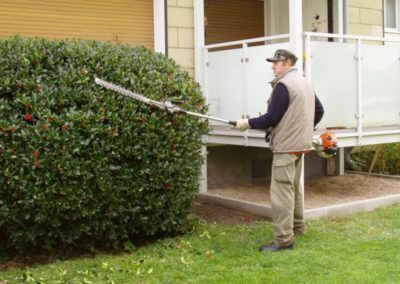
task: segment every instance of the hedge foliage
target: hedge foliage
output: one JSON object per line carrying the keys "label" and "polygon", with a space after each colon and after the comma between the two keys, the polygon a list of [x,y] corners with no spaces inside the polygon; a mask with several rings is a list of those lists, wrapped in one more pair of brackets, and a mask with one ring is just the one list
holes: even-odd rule
{"label": "hedge foliage", "polygon": [[206,113],[206,106],[198,85],[170,59],[145,48],[79,40],[51,41],[44,39],[27,39],[16,37],[0,40],[0,246],[22,252],[41,250],[61,250],[69,248],[89,249],[99,247],[114,247],[139,238],[179,232],[187,225],[188,209],[197,190],[202,160],[201,150],[202,144],[201,137],[209,130],[206,122],[187,115],[172,115],[163,111],[152,109],[141,103],[94,84],[94,75],[156,100],[173,100],[182,108],[202,113]]}

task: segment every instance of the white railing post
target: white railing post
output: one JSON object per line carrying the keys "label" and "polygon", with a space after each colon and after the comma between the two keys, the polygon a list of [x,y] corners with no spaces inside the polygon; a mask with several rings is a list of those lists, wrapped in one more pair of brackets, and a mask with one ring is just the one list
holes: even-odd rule
{"label": "white railing post", "polygon": [[203,90],[206,103],[208,103],[209,95],[209,87],[208,89],[209,84],[208,81],[210,80],[208,79],[209,73],[208,69],[209,67],[209,61],[208,63],[209,58],[208,53],[209,53],[208,48],[204,48],[203,51],[203,62],[202,64],[204,72],[203,81]]}
{"label": "white railing post", "polygon": [[242,114],[242,118],[244,118],[248,117],[248,78],[247,63],[249,59],[248,56],[248,44],[243,42],[242,47],[242,61],[243,89],[243,97],[242,99],[243,103]]}
{"label": "white railing post", "polygon": [[305,64],[305,76],[309,83],[311,84],[312,80],[311,76],[311,38],[309,34],[306,34],[305,39],[305,58],[304,56]]}
{"label": "white railing post", "polygon": [[361,41],[361,38],[357,38],[357,53],[356,57],[357,63],[357,116],[356,114],[357,120],[357,126],[358,140],[359,145],[362,145],[362,120],[363,116],[362,103],[362,63]]}
{"label": "white railing post", "polygon": [[[208,189],[208,185],[207,166],[207,147],[204,145],[201,149],[201,153],[204,158],[203,164],[201,166],[201,173],[199,183],[199,192],[202,193],[207,193]],[[204,144],[207,144],[206,143],[206,137],[203,137],[204,140],[205,138]]]}

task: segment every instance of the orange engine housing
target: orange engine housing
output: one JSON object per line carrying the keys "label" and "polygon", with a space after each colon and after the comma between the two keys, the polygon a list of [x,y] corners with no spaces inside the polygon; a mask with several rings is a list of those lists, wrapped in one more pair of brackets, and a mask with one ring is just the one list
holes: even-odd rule
{"label": "orange engine housing", "polygon": [[336,154],[337,150],[338,144],[335,134],[330,130],[328,130],[326,131],[320,135],[322,145],[325,153],[330,154]]}

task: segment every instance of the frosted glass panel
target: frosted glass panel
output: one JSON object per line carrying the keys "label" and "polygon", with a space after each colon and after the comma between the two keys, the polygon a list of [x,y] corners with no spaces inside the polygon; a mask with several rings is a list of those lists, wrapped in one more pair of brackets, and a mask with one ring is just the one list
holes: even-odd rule
{"label": "frosted glass panel", "polygon": [[208,56],[209,61],[208,72],[207,102],[209,105],[209,113],[210,115],[232,120],[240,118],[243,113],[243,73],[241,60],[242,56],[242,49],[236,49],[234,50],[230,50],[210,52]]}
{"label": "frosted glass panel", "polygon": [[356,48],[354,44],[345,43],[323,42],[311,42],[311,72],[312,84],[317,95],[321,101],[325,110],[325,114],[318,127],[344,127],[351,128],[357,126],[356,113],[357,115],[357,62],[354,57]]}
{"label": "frosted glass panel", "polygon": [[[335,127],[356,128],[358,124],[357,118],[358,110],[358,73],[360,71],[362,119],[363,127],[375,127],[395,125],[400,125],[400,46],[396,45],[383,46],[365,44],[361,46],[361,70],[357,71],[358,61],[355,57],[356,53],[356,46],[354,42],[348,43],[313,41],[310,44],[310,57],[308,57],[311,71],[311,83],[325,110],[325,114],[318,127]],[[226,50],[208,53],[209,63],[207,70],[207,79],[208,85],[207,92],[210,115],[232,120],[240,118],[245,115],[252,117],[265,113],[267,106],[266,102],[270,95],[271,89],[268,83],[274,78],[270,63],[266,62],[265,58],[273,55],[276,49],[283,48],[289,48],[289,42],[268,45],[249,47],[247,51],[247,61],[243,62],[244,54],[243,49]]]}
{"label": "frosted glass panel", "polygon": [[235,119],[240,118],[244,115],[257,116],[261,113],[265,113],[267,108],[266,102],[270,95],[271,89],[268,83],[274,78],[270,63],[265,60],[268,57],[272,57],[276,49],[289,47],[289,43],[279,43],[277,44],[249,47],[247,50],[247,58],[249,59],[246,63],[242,63],[243,53],[243,49],[239,49],[211,52],[208,54],[209,64],[207,71],[208,81],[207,96],[209,107],[209,114],[215,116],[227,119]]}
{"label": "frosted glass panel", "polygon": [[362,85],[363,101],[362,105],[363,109],[363,125],[367,127],[372,126],[377,126],[400,125],[400,46],[384,46],[364,45],[362,51],[363,55],[362,66]]}
{"label": "frosted glass panel", "polygon": [[272,64],[264,60],[268,57],[272,57],[277,49],[289,49],[289,43],[282,43],[263,46],[257,46],[248,48],[248,53],[249,61],[246,67],[246,72],[248,80],[247,93],[247,114],[251,117],[259,116],[260,113],[263,114],[267,111],[267,101],[271,92],[271,88],[269,82],[273,80],[274,76],[271,68]]}

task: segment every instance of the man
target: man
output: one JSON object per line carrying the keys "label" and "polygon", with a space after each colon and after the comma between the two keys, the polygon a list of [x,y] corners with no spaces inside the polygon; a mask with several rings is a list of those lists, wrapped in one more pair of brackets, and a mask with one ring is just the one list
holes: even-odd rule
{"label": "man", "polygon": [[300,179],[302,170],[302,159],[304,154],[312,149],[312,142],[313,128],[322,118],[324,111],[322,106],[307,80],[300,74],[295,66],[297,58],[293,53],[287,50],[280,49],[275,52],[274,57],[265,59],[272,64],[275,79],[271,82],[272,88],[272,93],[268,101],[267,113],[256,118],[237,120],[235,127],[243,131],[248,128],[270,130],[270,137],[266,136],[270,143],[270,147],[273,153],[271,184],[270,190],[274,230],[274,241],[260,247],[260,251],[276,251],[294,248],[294,236],[304,234],[305,230],[304,215],[304,194]]}

